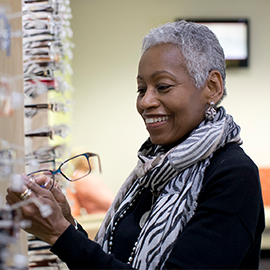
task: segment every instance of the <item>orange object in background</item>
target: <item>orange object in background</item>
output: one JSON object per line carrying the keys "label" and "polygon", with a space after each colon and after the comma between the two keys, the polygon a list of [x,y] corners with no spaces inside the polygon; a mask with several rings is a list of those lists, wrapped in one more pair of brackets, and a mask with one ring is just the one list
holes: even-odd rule
{"label": "orange object in background", "polygon": [[270,168],[259,168],[260,181],[261,181],[262,194],[265,207],[266,206],[270,206]]}

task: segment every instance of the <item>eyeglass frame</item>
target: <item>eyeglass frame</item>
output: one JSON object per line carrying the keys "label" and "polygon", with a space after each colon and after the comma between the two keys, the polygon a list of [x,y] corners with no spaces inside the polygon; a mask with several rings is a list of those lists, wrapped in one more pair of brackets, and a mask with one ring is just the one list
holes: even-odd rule
{"label": "eyeglass frame", "polygon": [[43,128],[31,131],[30,132],[25,134],[25,137],[48,137],[52,140],[53,140],[55,135],[57,135],[63,138],[67,137],[69,132],[69,128],[67,125],[63,124],[59,125],[51,127],[50,126]]}
{"label": "eyeglass frame", "polygon": [[50,159],[54,159],[52,160],[58,159],[63,155],[66,150],[66,145],[64,144],[57,144],[59,145],[51,146],[47,146],[41,147],[32,152],[26,154],[26,160],[37,159],[39,159],[43,161],[46,161]]}
{"label": "eyeglass frame", "polygon": [[[30,176],[36,173],[45,172],[50,172],[52,175],[52,181],[53,179],[52,187],[48,190],[50,190],[54,187],[55,181],[55,177],[54,179],[55,174],[59,173],[66,179],[71,182],[73,182],[81,179],[90,174],[92,170],[91,169],[91,165],[88,158],[96,156],[98,158],[99,166],[99,171],[102,172],[100,159],[99,155],[94,153],[88,152],[85,153],[76,155],[66,160],[59,165],[58,169],[55,170],[45,169],[40,170],[32,172],[27,174],[27,176]],[[73,159],[80,156],[85,156],[87,160],[89,167],[89,171],[85,175],[75,179],[70,179],[61,171],[61,167],[68,162]]]}

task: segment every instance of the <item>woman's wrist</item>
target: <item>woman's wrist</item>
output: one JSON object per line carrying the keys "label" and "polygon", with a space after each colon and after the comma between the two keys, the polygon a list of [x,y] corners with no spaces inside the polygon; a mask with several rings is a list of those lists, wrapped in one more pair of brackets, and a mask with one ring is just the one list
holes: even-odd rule
{"label": "woman's wrist", "polygon": [[64,232],[70,225],[70,223],[66,220],[60,224],[57,225],[57,232],[53,233],[55,234],[49,235],[48,234],[48,239],[43,239],[52,246],[57,240]]}
{"label": "woman's wrist", "polygon": [[71,224],[75,227],[77,224],[74,217],[70,214],[67,216],[65,216],[65,219]]}

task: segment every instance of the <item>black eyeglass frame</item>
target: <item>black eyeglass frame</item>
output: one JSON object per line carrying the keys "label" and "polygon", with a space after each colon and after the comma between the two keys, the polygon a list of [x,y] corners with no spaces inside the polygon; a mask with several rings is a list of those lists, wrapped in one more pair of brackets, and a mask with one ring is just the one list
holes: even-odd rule
{"label": "black eyeglass frame", "polygon": [[[94,157],[94,156],[98,158],[99,167],[99,171],[102,172],[100,159],[99,155],[94,153],[89,152],[85,152],[87,153],[79,154],[68,159],[61,163],[58,169],[54,170],[44,169],[35,171],[27,174],[27,176],[30,176],[37,173],[44,172],[49,172],[52,174],[52,178],[53,182],[51,188],[48,190],[50,190],[54,187],[55,179],[55,174],[59,173],[66,179],[71,182],[73,182],[81,179],[90,174],[92,170],[91,169],[91,165],[89,159],[90,157]],[[85,175],[75,179],[71,179],[66,176],[61,170],[62,166],[64,165],[71,160],[76,158],[80,156],[85,156],[87,160],[89,166],[89,170]]]}

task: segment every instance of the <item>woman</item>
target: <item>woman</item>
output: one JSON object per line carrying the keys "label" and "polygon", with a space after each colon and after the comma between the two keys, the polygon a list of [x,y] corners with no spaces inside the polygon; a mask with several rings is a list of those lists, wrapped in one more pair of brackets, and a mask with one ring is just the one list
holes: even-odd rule
{"label": "woman", "polygon": [[[142,146],[138,154],[138,164],[120,189],[95,239],[96,243],[88,240],[80,225],[77,231],[64,197],[57,187],[48,192],[26,178],[26,185],[33,190],[31,196],[38,196],[42,202],[49,203],[55,212],[51,217],[44,219],[40,217],[35,207],[31,205],[24,208],[24,217],[32,220],[33,224],[29,231],[52,245],[52,251],[60,257],[72,269],[181,269],[222,269],[243,268],[258,269],[261,235],[264,228],[263,206],[257,167],[241,148],[240,128],[226,112],[223,107],[216,108],[225,94],[225,63],[223,51],[216,37],[206,26],[181,21],[167,24],[153,30],[144,38],[142,54],[138,70],[138,88],[137,109],[144,121],[150,137]],[[18,201],[18,194],[8,190],[7,202],[11,204]]]}

